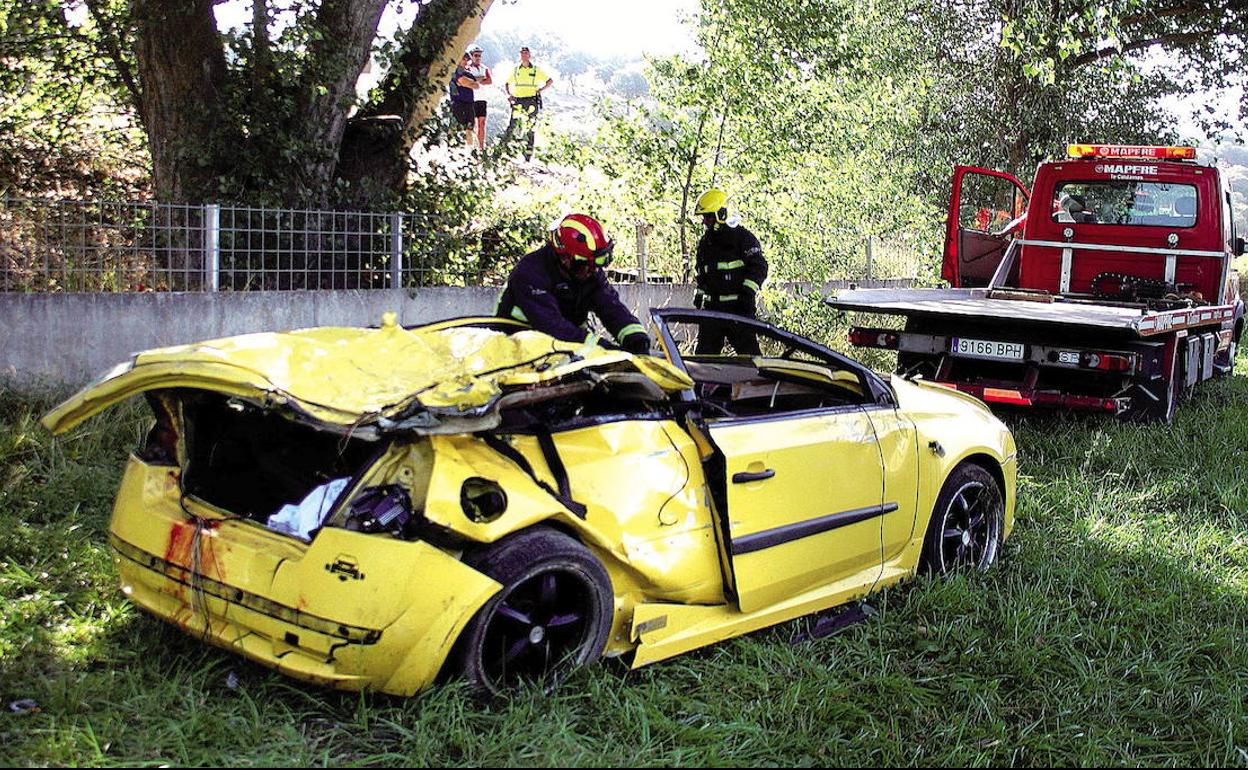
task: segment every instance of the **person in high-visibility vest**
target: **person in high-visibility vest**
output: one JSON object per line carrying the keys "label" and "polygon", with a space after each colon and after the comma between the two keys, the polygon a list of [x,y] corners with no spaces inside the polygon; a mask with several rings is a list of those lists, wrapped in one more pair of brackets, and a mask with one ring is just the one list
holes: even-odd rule
{"label": "person in high-visibility vest", "polygon": [[[525,160],[531,160],[535,142],[535,121],[542,107],[542,92],[552,86],[554,81],[546,72],[532,62],[530,49],[527,45],[520,49],[520,64],[515,67],[505,85],[505,89],[512,107],[511,120],[507,129],[508,137],[515,130],[521,130],[526,136],[526,145]],[[522,124],[518,129],[516,123]]]}
{"label": "person in high-visibility vest", "polygon": [[[734,217],[729,216],[728,195],[720,189],[712,188],[699,197],[694,212],[702,216],[705,231],[697,246],[695,304],[697,308],[730,313],[750,318],[756,317],[756,297],[768,274],[768,267],[757,238]],[[760,349],[755,335],[739,325],[708,323],[701,328],[695,352],[699,354],[721,354],[725,340],[730,342],[738,355],[759,355]]]}
{"label": "person in high-visibility vest", "polygon": [[521,258],[511,273],[499,301],[497,316],[526,322],[535,329],[563,341],[590,344],[604,344],[597,335],[587,328],[589,313],[593,313],[615,339],[618,347],[633,354],[650,354],[650,339],[641,323],[621,301],[615,289],[608,283],[603,269],[611,263],[614,244],[598,221],[587,215],[576,213],[564,217],[554,225],[546,244]]}

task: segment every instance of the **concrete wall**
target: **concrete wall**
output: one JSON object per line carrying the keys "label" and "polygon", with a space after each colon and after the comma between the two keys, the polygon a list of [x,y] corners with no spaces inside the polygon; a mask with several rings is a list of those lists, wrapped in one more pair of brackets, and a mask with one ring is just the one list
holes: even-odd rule
{"label": "concrete wall", "polygon": [[[494,314],[499,288],[428,288],[402,290],[185,293],[0,294],[0,382],[4,388],[52,384],[80,386],[140,350],[260,331],[280,331],[318,326],[362,326],[378,324],[384,311],[395,311],[402,325],[415,325],[451,317]],[[618,285],[620,296],[639,316],[649,307],[691,307],[693,290],[689,285]],[[849,282],[835,282],[820,286],[801,284],[802,290],[832,290]],[[863,286],[897,282],[858,282]]]}

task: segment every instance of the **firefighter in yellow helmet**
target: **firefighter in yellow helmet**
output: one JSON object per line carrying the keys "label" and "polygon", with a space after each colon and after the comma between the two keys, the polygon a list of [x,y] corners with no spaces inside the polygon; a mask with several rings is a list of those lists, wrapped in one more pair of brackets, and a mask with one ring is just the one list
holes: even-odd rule
{"label": "firefighter in yellow helmet", "polygon": [[[752,318],[756,317],[756,296],[768,275],[768,267],[757,238],[734,217],[729,217],[728,196],[724,191],[712,187],[697,200],[695,213],[701,215],[705,230],[698,244],[696,256],[696,280],[695,307],[734,314]],[[758,341],[753,334],[739,326],[720,324],[708,324],[703,326],[696,348],[698,354],[720,354],[727,339],[738,355],[759,355]]]}

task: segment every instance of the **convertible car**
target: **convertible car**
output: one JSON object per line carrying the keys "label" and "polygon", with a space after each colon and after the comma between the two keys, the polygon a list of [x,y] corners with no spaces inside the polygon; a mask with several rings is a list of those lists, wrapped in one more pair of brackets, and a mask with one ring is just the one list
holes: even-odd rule
{"label": "convertible car", "polygon": [[[43,419],[58,434],[119,400],[144,393],[155,421],[125,469],[108,534],[124,592],[136,605],[192,634],[305,681],[409,695],[454,672],[484,691],[503,691],[522,681],[555,682],[571,668],[611,655],[638,667],[786,620],[844,604],[919,573],[988,568],[1012,528],[1017,461],[1012,435],[978,400],[920,381],[888,380],[828,348],[766,324],[707,311],[657,310],[650,316],[664,356],[643,356],[559,341],[502,318],[461,319],[408,329],[388,314],[377,328],[323,328],[247,335],[139,353],[66,401]],[[760,342],[761,355],[694,355],[693,343],[708,323],[747,325]]]}

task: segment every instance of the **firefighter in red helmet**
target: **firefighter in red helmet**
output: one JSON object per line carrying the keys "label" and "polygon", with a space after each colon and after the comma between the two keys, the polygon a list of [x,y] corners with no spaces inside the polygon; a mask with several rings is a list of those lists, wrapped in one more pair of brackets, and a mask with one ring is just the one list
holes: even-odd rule
{"label": "firefighter in red helmet", "polygon": [[526,322],[535,329],[564,341],[598,343],[598,336],[587,330],[589,312],[594,313],[623,349],[636,354],[649,354],[650,340],[640,322],[623,304],[614,288],[607,282],[603,269],[611,263],[614,244],[598,221],[584,214],[572,214],[563,218],[552,231],[549,241],[540,248],[524,256],[512,271],[499,302],[498,315]]}

